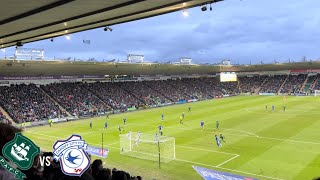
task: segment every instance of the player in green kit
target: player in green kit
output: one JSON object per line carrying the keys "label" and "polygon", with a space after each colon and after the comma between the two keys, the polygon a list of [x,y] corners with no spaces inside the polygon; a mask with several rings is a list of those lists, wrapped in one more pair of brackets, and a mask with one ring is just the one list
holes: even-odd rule
{"label": "player in green kit", "polygon": [[221,133],[220,136],[220,140],[226,143],[225,139],[224,141],[225,138]]}
{"label": "player in green kit", "polygon": [[283,105],[283,112],[287,111],[286,110],[286,105]]}
{"label": "player in green kit", "polygon": [[50,118],[48,121],[50,127],[52,127],[52,124],[53,122]]}
{"label": "player in green kit", "polygon": [[180,119],[180,124],[183,124],[183,116],[181,114]]}

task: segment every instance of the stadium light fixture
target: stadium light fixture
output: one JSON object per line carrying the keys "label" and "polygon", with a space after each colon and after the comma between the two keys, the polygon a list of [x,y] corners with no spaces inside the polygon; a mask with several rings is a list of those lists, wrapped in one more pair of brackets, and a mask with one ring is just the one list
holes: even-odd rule
{"label": "stadium light fixture", "polygon": [[16,47],[22,47],[23,45],[23,43],[19,41],[19,42],[16,43]]}
{"label": "stadium light fixture", "polygon": [[202,7],[201,8],[202,11],[206,11],[207,10],[207,6],[205,5]]}
{"label": "stadium light fixture", "polygon": [[181,5],[186,6],[186,3],[185,2]]}
{"label": "stadium light fixture", "polygon": [[187,10],[183,10],[182,14],[184,17],[188,17],[189,16],[189,12]]}
{"label": "stadium light fixture", "polygon": [[111,33],[113,30],[113,29],[107,26],[104,28],[104,31],[108,31],[108,29]]}
{"label": "stadium light fixture", "polygon": [[67,40],[71,40],[71,36],[69,35],[67,35],[65,36]]}

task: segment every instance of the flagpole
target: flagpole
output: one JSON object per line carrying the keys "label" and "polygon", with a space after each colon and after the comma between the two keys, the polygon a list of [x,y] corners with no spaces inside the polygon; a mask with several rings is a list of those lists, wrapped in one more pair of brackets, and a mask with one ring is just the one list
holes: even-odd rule
{"label": "flagpole", "polygon": [[102,158],[104,154],[103,143],[103,131],[102,133]]}

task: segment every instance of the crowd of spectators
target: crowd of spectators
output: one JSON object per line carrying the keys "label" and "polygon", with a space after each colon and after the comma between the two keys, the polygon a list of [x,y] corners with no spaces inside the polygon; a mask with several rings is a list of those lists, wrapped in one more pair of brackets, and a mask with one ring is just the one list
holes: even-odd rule
{"label": "crowd of spectators", "polygon": [[[209,99],[226,95],[236,95],[242,92],[256,93],[257,91],[265,93],[277,93],[282,85],[281,92],[289,93],[298,92],[307,76],[305,75],[275,75],[273,76],[251,76],[239,77],[239,82],[220,82],[219,78],[213,77],[186,78],[165,80],[143,81],[120,82],[70,83],[55,83],[38,87],[33,84],[27,85],[23,85],[4,86],[0,87],[0,104],[8,113],[12,119],[19,123],[24,122],[29,122],[61,117],[66,117],[68,111],[71,115],[78,116],[88,116],[98,114],[103,114],[107,112],[126,111],[132,107],[139,108],[169,103],[174,103],[181,100],[200,99]],[[315,85],[314,89],[319,89],[320,83],[318,80]],[[0,121],[5,118],[0,113]],[[287,82],[284,81],[288,77]]]}
{"label": "crowd of spectators", "polygon": [[10,123],[10,122],[7,118],[3,113],[4,112],[0,111],[0,122],[6,123]]}
{"label": "crowd of spectators", "polygon": [[287,77],[287,75],[276,75],[272,76],[267,77],[266,81],[262,84],[262,85],[259,92],[262,93],[277,93],[279,90],[282,84]]}
{"label": "crowd of spectators", "polygon": [[111,110],[111,107],[109,106],[92,93],[86,88],[86,84],[80,83],[56,83],[54,84],[53,84],[41,86],[42,89],[46,92],[53,98],[64,108],[73,115],[76,116],[83,116],[90,115],[93,113],[101,113],[106,112]]}
{"label": "crowd of spectators", "polygon": [[240,85],[240,89],[242,93],[252,93],[252,94],[256,93],[264,81],[267,77],[268,76],[262,75],[263,76],[258,75],[256,76],[246,76],[238,77],[238,78]]}
{"label": "crowd of spectators", "polygon": [[138,107],[142,106],[147,105],[154,105],[162,103],[166,103],[168,100],[167,98],[162,95],[162,94],[148,86],[148,82],[150,81],[138,82],[120,82],[116,84],[121,88],[125,90],[131,94],[141,102]]}
{"label": "crowd of spectators", "polygon": [[287,93],[291,94],[292,93],[296,93],[300,92],[300,90],[303,84],[306,79],[307,75],[305,74],[301,74],[297,75],[290,75],[286,81],[283,85],[280,91],[282,93]]}
{"label": "crowd of spectators", "polygon": [[64,111],[56,104],[41,90],[37,86],[33,84],[26,85],[22,84],[21,85],[1,86],[0,89],[0,104],[3,108],[10,116],[13,120],[19,123],[26,122],[31,122],[49,119],[50,118],[55,118],[62,117],[66,116],[66,112]]}
{"label": "crowd of spectators", "polygon": [[315,81],[313,87],[309,87],[311,88],[309,89],[312,94],[313,92],[314,94],[315,90],[320,90],[320,74],[317,74],[315,78]]}
{"label": "crowd of spectators", "polygon": [[139,105],[139,101],[131,94],[121,88],[117,85],[119,83],[108,83],[99,82],[95,83],[90,83],[86,84],[87,89],[96,95],[102,100],[106,103],[114,110],[126,111],[128,107],[138,107]]}

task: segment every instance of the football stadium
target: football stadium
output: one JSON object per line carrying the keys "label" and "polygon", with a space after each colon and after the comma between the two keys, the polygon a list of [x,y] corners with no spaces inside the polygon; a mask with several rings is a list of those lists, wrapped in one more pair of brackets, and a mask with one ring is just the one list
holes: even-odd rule
{"label": "football stadium", "polygon": [[[3,54],[0,59],[0,180],[26,179],[31,180],[199,180],[313,180],[320,179],[320,61],[306,58],[307,54],[297,60],[256,60],[256,62],[219,58],[215,61],[199,61],[196,56],[208,56],[206,51],[196,52],[191,50],[191,45],[200,46],[207,42],[202,41],[203,30],[199,30],[201,43],[182,41],[183,50],[196,55],[182,56],[173,44],[169,49],[176,49],[179,58],[169,61],[152,56],[137,49],[148,41],[142,40],[143,43],[128,42],[129,50],[121,50],[122,59],[118,59],[117,52],[113,54],[111,48],[109,59],[100,58],[97,45],[89,37],[102,32],[109,38],[138,41],[137,31],[142,31],[142,37],[150,38],[148,32],[143,30],[150,28],[147,24],[156,23],[151,26],[161,23],[165,25],[176,16],[189,25],[192,13],[216,13],[221,18],[218,14],[224,7],[233,9],[254,4],[254,1],[208,0],[121,0],[112,1],[90,0],[70,0],[26,1],[14,0],[0,3],[0,47]],[[105,51],[112,46],[120,51],[122,45],[111,40]],[[91,59],[77,58],[77,54],[90,54]],[[167,32],[159,35],[157,43],[165,40]],[[182,29],[177,22],[173,22],[174,32]],[[138,30],[122,31],[120,24],[126,29],[135,26]],[[281,41],[272,41],[273,36],[267,37],[276,46]],[[166,51],[156,45],[154,51]],[[247,51],[253,57],[260,52]],[[312,14],[310,9],[309,15],[320,17],[319,13]],[[273,48],[263,47],[263,51],[274,50]],[[226,53],[239,55],[234,50]],[[288,53],[297,54],[294,50],[290,49]],[[80,42],[73,42],[82,35]],[[312,41],[318,40],[313,36]]]}

